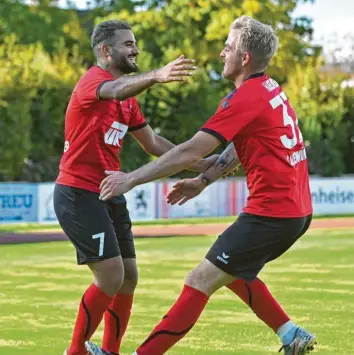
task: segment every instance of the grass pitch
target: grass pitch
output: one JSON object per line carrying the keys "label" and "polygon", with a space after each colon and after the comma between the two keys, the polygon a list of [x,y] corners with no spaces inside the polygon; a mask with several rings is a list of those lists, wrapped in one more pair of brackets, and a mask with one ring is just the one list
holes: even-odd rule
{"label": "grass pitch", "polygon": [[[203,217],[181,218],[175,219],[171,218],[165,219],[157,219],[145,221],[133,221],[133,226],[151,226],[188,224],[193,225],[197,224],[216,223],[233,223],[235,220],[235,216],[221,216],[217,217]],[[0,224],[0,233],[20,233],[39,232],[46,231],[61,232],[62,230],[58,223],[43,224],[41,223],[10,223],[8,224]],[[320,215],[315,214],[312,219],[328,219],[349,218],[354,217],[354,214]]]}
{"label": "grass pitch", "polygon": [[[69,342],[80,298],[91,280],[88,270],[75,264],[74,250],[69,242],[0,246],[0,355],[61,355]],[[334,230],[312,230],[290,251],[278,260],[268,265],[260,275],[295,322],[309,329],[317,335],[319,343],[316,352],[323,354],[354,355],[354,257],[354,230],[348,229]],[[131,354],[166,312],[179,294],[186,275],[206,253],[215,237],[182,237],[178,238],[142,239],[136,241],[140,275],[140,281],[136,294],[132,317],[122,348],[122,354]],[[280,346],[278,338],[235,296],[229,290],[221,289],[213,296],[198,323],[187,336],[170,351],[170,355],[258,355],[275,354]],[[99,341],[103,335],[101,326],[93,337],[93,341]]]}

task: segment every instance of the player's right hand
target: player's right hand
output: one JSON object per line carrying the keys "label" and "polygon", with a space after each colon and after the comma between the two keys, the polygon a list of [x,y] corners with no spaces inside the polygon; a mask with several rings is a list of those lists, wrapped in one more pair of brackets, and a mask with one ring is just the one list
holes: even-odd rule
{"label": "player's right hand", "polygon": [[165,83],[177,81],[186,81],[188,77],[192,75],[194,70],[197,68],[194,64],[196,62],[192,59],[185,58],[183,54],[181,56],[172,62],[171,62],[162,68],[155,70],[155,79],[157,83]]}
{"label": "player's right hand", "polygon": [[174,185],[172,190],[169,193],[167,197],[167,203],[174,205],[178,202],[178,205],[182,205],[191,199],[197,196],[204,190],[206,186],[199,177],[191,179],[184,179],[179,181]]}
{"label": "player's right hand", "polygon": [[105,179],[103,179],[100,185],[100,190],[101,190],[99,198],[101,200],[106,201],[113,197],[122,195],[127,192],[134,188],[134,183],[130,179],[131,173],[125,173],[121,171],[105,171],[105,174],[108,175]]}

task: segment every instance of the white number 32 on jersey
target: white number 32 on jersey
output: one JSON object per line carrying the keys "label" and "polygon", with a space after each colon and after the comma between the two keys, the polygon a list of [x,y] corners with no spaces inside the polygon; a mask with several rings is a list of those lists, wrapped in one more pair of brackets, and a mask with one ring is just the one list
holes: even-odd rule
{"label": "white number 32 on jersey", "polygon": [[271,100],[269,102],[274,110],[275,109],[282,105],[283,120],[284,126],[290,126],[292,133],[292,138],[290,138],[285,134],[280,137],[281,142],[285,147],[289,149],[293,148],[297,144],[303,142],[303,138],[300,130],[298,126],[298,121],[297,117],[293,118],[289,115],[287,106],[285,103],[287,99],[286,95],[282,92],[276,96]]}

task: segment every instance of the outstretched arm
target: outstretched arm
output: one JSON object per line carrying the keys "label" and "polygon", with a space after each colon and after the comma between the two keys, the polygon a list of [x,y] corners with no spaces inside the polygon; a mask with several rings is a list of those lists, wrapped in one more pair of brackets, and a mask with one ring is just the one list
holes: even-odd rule
{"label": "outstretched arm", "polygon": [[115,80],[104,82],[102,86],[99,89],[98,94],[101,99],[116,99],[122,101],[135,96],[157,83],[165,83],[177,81],[185,81],[187,76],[191,76],[196,67],[194,64],[194,60],[188,59],[182,55],[174,61],[166,65],[165,67],[141,74],[137,75],[124,75]]}
{"label": "outstretched arm", "polygon": [[233,143],[230,143],[213,165],[211,166],[203,173],[198,177],[205,186],[207,186],[236,169],[240,164],[235,148]]}
{"label": "outstretched arm", "polygon": [[173,175],[189,167],[197,162],[220,145],[220,141],[212,135],[201,131],[188,141],[175,147],[154,161],[128,174],[120,172],[106,172],[110,175],[103,180],[100,187],[101,189],[100,199],[105,200],[125,193],[138,185],[165,177]]}
{"label": "outstretched arm", "polygon": [[[148,125],[136,131],[132,131],[131,134],[138,142],[143,149],[148,153],[157,157],[161,156],[176,146],[174,144],[162,136],[158,135],[152,130],[151,126]],[[188,169],[192,171],[200,172],[204,172],[208,168],[215,162],[219,155],[214,155],[207,158],[202,159],[189,167]]]}
{"label": "outstretched arm", "polygon": [[182,205],[189,200],[197,196],[209,185],[225,175],[227,175],[238,167],[240,163],[236,152],[233,143],[230,143],[213,165],[197,177],[193,179],[186,179],[179,181],[173,186],[173,190],[167,195],[167,202],[173,205],[177,203]]}

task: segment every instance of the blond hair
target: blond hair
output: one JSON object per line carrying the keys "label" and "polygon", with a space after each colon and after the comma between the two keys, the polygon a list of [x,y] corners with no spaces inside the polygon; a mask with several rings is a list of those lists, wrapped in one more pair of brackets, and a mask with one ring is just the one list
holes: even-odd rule
{"label": "blond hair", "polygon": [[254,70],[261,71],[267,68],[270,61],[275,54],[278,46],[278,39],[273,28],[270,26],[262,23],[248,16],[241,16],[234,21],[231,26],[230,30],[236,30],[239,32],[236,40],[236,48],[241,53],[248,52],[251,54],[253,62]]}

